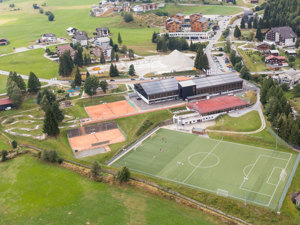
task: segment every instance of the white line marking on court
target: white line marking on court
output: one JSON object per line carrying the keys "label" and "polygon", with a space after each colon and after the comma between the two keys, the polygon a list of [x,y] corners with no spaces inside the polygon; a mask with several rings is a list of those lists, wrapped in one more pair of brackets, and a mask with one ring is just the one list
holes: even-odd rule
{"label": "white line marking on court", "polygon": [[[281,180],[280,181],[280,177],[279,180],[273,193],[269,202],[267,206],[269,206],[276,192]],[[290,161],[292,155],[290,155],[290,157],[284,169],[286,170],[287,167]]]}
{"label": "white line marking on court", "polygon": [[212,149],[211,151],[207,153],[207,154],[199,163],[192,171],[184,180],[183,183],[185,183],[200,166],[203,161],[206,160],[206,159],[216,148],[222,141],[224,139],[221,139]]}
{"label": "white line marking on court", "polygon": [[247,170],[245,169],[251,166],[252,166],[253,168],[254,164],[250,164],[246,166],[245,166],[243,170],[244,175],[246,178],[247,175],[245,171]]}
{"label": "white line marking on court", "polygon": [[253,191],[251,189],[243,188],[239,188],[242,190],[254,193],[265,196],[270,197],[272,196],[270,195],[259,192]]}
{"label": "white line marking on court", "polygon": [[[253,165],[253,166],[245,177],[248,178],[253,169],[260,158],[261,157],[261,153],[257,158]],[[240,186],[240,189],[242,189],[243,184],[244,184],[246,179],[243,179],[243,181]]]}
{"label": "white line marking on court", "polygon": [[278,169],[283,170],[283,168],[279,167],[273,167],[272,171],[269,177],[268,178],[267,182],[265,183],[272,185],[276,185],[274,186],[278,185],[270,182],[269,182],[271,177],[272,177],[274,170],[274,169]]}

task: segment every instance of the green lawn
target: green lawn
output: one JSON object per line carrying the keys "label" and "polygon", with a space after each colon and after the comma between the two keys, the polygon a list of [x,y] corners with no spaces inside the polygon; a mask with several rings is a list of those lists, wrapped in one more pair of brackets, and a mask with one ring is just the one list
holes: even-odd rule
{"label": "green lawn", "polygon": [[209,5],[189,6],[176,5],[172,4],[167,4],[165,8],[160,9],[159,11],[168,12],[169,16],[173,15],[180,12],[181,13],[189,15],[189,14],[196,13],[201,13],[205,15],[232,15],[238,13],[242,11],[242,9],[238,7],[226,6]]}
{"label": "green lawn", "polygon": [[0,94],[5,93],[6,93],[6,86],[7,80],[7,76],[3,75],[0,75]]}
{"label": "green lawn", "polygon": [[[277,209],[279,199],[287,181],[287,177],[282,181],[279,176],[284,168],[288,176],[291,171],[296,159],[296,154],[275,151],[218,140],[203,138],[193,134],[189,134],[165,129],[160,129],[155,136],[150,137],[135,149],[132,150],[123,157],[113,164],[113,166],[120,167],[124,165],[128,166],[131,170],[191,187],[223,196],[232,198],[249,203],[273,209]],[[244,181],[244,177],[249,178]]]}
{"label": "green lawn", "polygon": [[218,118],[217,117],[216,123],[214,126],[208,127],[208,129],[213,130],[237,131],[245,132],[248,131],[254,131],[260,128],[261,126],[261,122],[258,111],[252,111],[240,117],[231,117],[228,115],[224,115]]}
{"label": "green lawn", "polygon": [[58,74],[58,64],[43,57],[44,51],[44,49],[36,49],[38,50],[33,50],[25,52],[0,57],[0,70],[9,71],[15,71],[20,74],[29,75],[30,72],[34,72],[39,78],[44,78],[49,79],[57,76]]}
{"label": "green lawn", "polygon": [[1,212],[0,223],[8,225],[13,224],[92,224],[171,224],[224,224],[214,218],[199,211],[185,206],[180,205],[171,200],[163,199],[162,197],[154,195],[132,187],[122,188],[101,183],[94,182],[71,171],[59,167],[55,165],[44,163],[28,155],[24,155],[15,159],[0,164],[0,172],[2,179],[0,181],[0,208]]}

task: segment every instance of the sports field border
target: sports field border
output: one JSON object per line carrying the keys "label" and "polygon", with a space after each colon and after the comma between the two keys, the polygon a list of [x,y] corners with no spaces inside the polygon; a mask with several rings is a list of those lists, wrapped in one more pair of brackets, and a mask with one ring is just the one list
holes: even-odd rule
{"label": "sports field border", "polygon": [[[165,129],[173,131],[182,132],[177,130],[168,129],[163,127],[156,127],[150,131],[135,142],[119,154],[117,155],[109,161],[108,161],[107,165],[110,166],[124,156],[138,145],[142,143],[150,136],[161,129]],[[216,191],[211,190],[193,185],[178,181],[152,174],[134,169],[129,168],[133,171],[153,177],[168,181],[182,185],[188,186],[195,189],[201,190],[219,195]],[[208,138],[211,140],[215,141],[219,143],[221,142],[233,144],[243,146],[250,147],[261,150],[270,152],[274,152],[282,154],[289,155],[289,159],[283,159],[281,160],[286,160],[288,161],[285,167],[288,168],[286,167],[290,164],[290,160],[292,157],[293,153],[289,153],[280,151],[277,151],[260,147],[249,145],[238,143],[228,141],[224,141],[223,138],[221,140],[219,139]],[[270,200],[268,204],[264,204],[251,200],[247,200],[246,198],[246,202],[248,202],[275,210],[276,210],[276,206],[275,208],[270,208],[270,203],[272,202],[274,195],[275,194],[280,183],[280,181],[278,181],[278,182],[275,189],[274,190]],[[291,183],[291,181],[294,175],[295,171],[293,171],[292,171],[286,184],[286,190],[289,187],[288,182]],[[242,201],[245,201],[245,199],[235,196],[228,194],[228,197]],[[295,169],[296,170],[298,164],[300,160],[300,152],[297,159],[297,160],[294,166],[293,170]],[[281,207],[282,201],[280,205],[281,198],[285,199],[284,191],[279,201],[279,205],[278,208]],[[199,136],[196,137],[203,139],[207,139],[207,138]]]}

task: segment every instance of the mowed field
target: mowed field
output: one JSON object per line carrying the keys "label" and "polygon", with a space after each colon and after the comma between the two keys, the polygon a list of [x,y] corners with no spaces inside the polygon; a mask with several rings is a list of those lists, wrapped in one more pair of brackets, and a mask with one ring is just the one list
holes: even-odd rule
{"label": "mowed field", "polygon": [[51,224],[55,225],[62,224],[88,224],[92,225],[101,224],[111,225],[120,224],[205,224],[209,225],[216,224],[224,224],[218,220],[195,209],[180,205],[174,202],[129,186],[122,188],[92,181],[73,172],[54,165],[42,162],[28,155],[24,155],[9,161],[0,164],[0,174],[2,179],[0,179],[0,224],[6,225],[15,224],[31,225],[32,224]]}
{"label": "mowed field", "polygon": [[276,151],[212,139],[204,138],[197,135],[184,133],[165,129],[160,129],[135,149],[132,150],[112,165],[117,167],[128,166],[131,170],[189,186],[198,189],[214,193],[223,196],[229,197],[250,203],[273,209],[276,209],[287,180],[296,160],[296,155],[289,153]]}

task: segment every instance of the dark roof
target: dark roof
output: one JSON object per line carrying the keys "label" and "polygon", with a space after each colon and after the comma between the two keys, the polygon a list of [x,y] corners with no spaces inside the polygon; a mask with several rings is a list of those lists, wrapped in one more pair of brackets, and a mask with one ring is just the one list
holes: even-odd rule
{"label": "dark roof", "polygon": [[12,104],[11,100],[8,98],[4,98],[6,99],[0,99],[0,105],[7,105]]}
{"label": "dark roof", "polygon": [[170,78],[172,79],[167,79],[163,80],[153,81],[142,83],[140,84],[142,88],[143,88],[147,95],[151,95],[161,93],[178,90],[178,81],[174,78]]}
{"label": "dark roof", "polygon": [[272,31],[276,33],[279,33],[280,34],[282,38],[286,39],[291,38],[297,38],[297,36],[294,32],[291,27],[287,26],[282,26],[284,27],[277,27],[271,28],[271,32]]}
{"label": "dark roof", "polygon": [[88,39],[87,34],[85,31],[79,31],[75,33],[74,38],[77,40],[87,40]]}
{"label": "dark roof", "polygon": [[0,38],[0,41],[8,41],[8,39],[4,38]]}
{"label": "dark roof", "polygon": [[98,32],[103,31],[108,31],[109,33],[109,28],[107,27],[102,27],[100,28],[96,28],[97,33]]}
{"label": "dark roof", "polygon": [[[202,88],[213,86],[223,85],[224,84],[236,82],[242,81],[241,77],[240,79],[236,74],[225,74],[223,75],[216,75],[199,78],[193,79],[192,80],[196,85],[196,87],[197,89]],[[181,83],[185,82],[187,81],[183,81]]]}
{"label": "dark roof", "polygon": [[52,33],[46,33],[41,36],[48,37],[56,37],[56,35]]}

